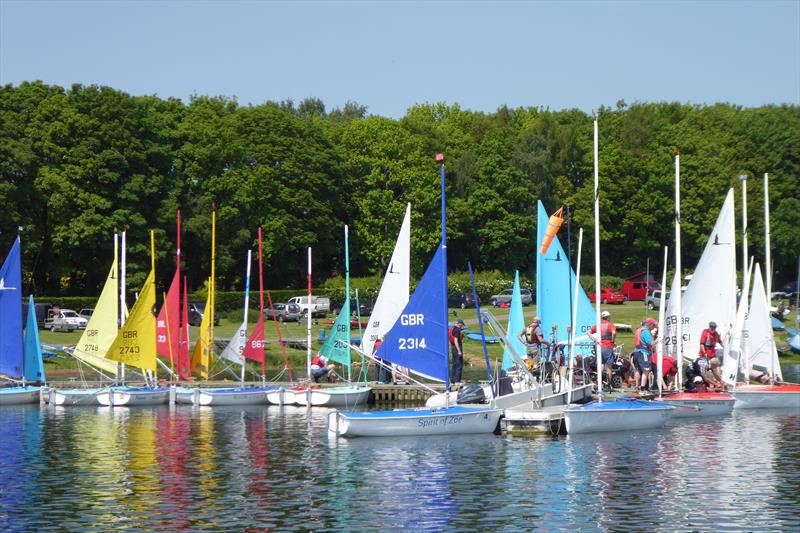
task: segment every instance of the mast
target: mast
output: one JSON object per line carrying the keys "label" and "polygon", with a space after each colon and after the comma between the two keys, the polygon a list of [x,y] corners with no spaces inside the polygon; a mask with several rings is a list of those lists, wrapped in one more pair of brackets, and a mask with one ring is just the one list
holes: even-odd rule
{"label": "mast", "polygon": [[680,202],[680,150],[676,148],[672,150],[675,152],[675,262],[678,294],[670,296],[676,298],[675,312],[676,328],[676,340],[675,338],[677,372],[676,381],[676,390],[681,391],[683,380],[683,337],[682,333],[683,329],[682,324],[683,320],[682,313],[682,275],[681,252],[681,225]]}
{"label": "mast", "polygon": [[[258,232],[259,268],[259,299],[260,319],[263,320],[265,308],[264,305],[264,293],[263,270],[263,261],[262,238],[262,228],[258,227]],[[262,385],[266,385],[266,354],[265,351],[262,355]]]}
{"label": "mast", "polygon": [[[350,283],[349,262],[348,229],[348,225],[345,225],[344,230],[345,258],[345,270],[346,284],[345,293],[346,291],[345,301],[349,307],[346,309],[348,320],[348,343],[349,341],[349,321],[351,305],[350,304]],[[351,366],[348,362],[347,370],[348,382],[351,382]],[[311,303],[309,298],[309,307]]]}
{"label": "mast", "polygon": [[743,269],[745,269],[749,262],[748,257],[748,236],[747,213],[747,175],[740,175],[739,178],[742,183],[742,249],[743,259],[742,261]]}
{"label": "mast", "polygon": [[[124,324],[126,313],[125,280],[126,282],[126,231],[121,231],[120,254],[120,266],[119,283],[120,297],[119,320],[119,327],[122,328]],[[123,386],[125,382],[125,367],[124,363],[118,363],[118,375]]]}
{"label": "mast", "polygon": [[211,370],[215,353],[214,323],[215,321],[215,272],[216,250],[216,206],[212,201],[212,238],[211,261],[211,274],[209,286],[209,292],[210,296],[209,300],[210,308],[205,311],[209,313],[209,344],[207,374],[207,380],[211,375]]}
{"label": "mast", "polygon": [[659,399],[662,394],[663,366],[663,360],[666,336],[664,329],[664,320],[666,301],[665,291],[664,290],[667,285],[668,246],[664,246],[664,251],[663,270],[661,287],[662,286],[659,308],[658,332],[660,339],[655,347],[657,351],[657,384],[659,392]]}
{"label": "mast", "polygon": [[602,337],[600,304],[601,306],[600,291],[600,248],[599,225],[599,157],[598,153],[599,149],[598,142],[598,112],[595,110],[593,127],[594,135],[594,202],[595,270],[595,298],[596,329],[598,338],[596,351],[598,399],[602,402]]}
{"label": "mast", "polygon": [[[246,325],[248,321],[250,283],[251,269],[251,261],[252,251],[248,249],[247,255],[245,289],[243,320],[245,327],[244,334],[246,338]],[[242,387],[244,387],[246,360],[243,353],[241,353],[241,371],[240,382]]]}
{"label": "mast", "polygon": [[[445,332],[445,343],[446,351],[449,352],[449,337],[447,301],[447,255],[446,222],[446,211],[445,178],[446,175],[444,153],[439,153],[436,157],[437,161],[441,161],[441,236],[442,258],[443,265],[442,272],[442,288],[445,304],[442,310],[442,315]],[[450,385],[450,375],[449,354],[445,353],[446,369],[446,375],[445,392],[446,404],[449,397]]]}
{"label": "mast", "polygon": [[[182,315],[180,311],[181,307],[180,301],[181,291],[181,277],[180,273],[181,265],[181,247],[180,243],[181,231],[181,212],[178,208],[176,218],[176,267],[177,273],[176,277],[178,285],[176,288],[178,296],[178,315],[177,319],[178,329],[177,336],[178,334],[178,353],[174,355],[180,358],[181,345],[183,340],[182,335],[183,330],[182,329],[181,319]],[[170,347],[170,356],[173,374],[175,370],[172,352],[172,344],[170,339],[167,340]],[[169,321],[167,318],[167,323],[168,335],[170,335],[169,330]]]}
{"label": "mast", "polygon": [[311,308],[312,286],[312,250],[310,246],[308,249],[307,276],[308,308],[307,315],[307,376],[310,381],[312,379],[311,372]]}
{"label": "mast", "polygon": [[574,368],[575,332],[577,325],[577,317],[579,286],[583,232],[583,228],[579,228],[578,247],[578,251],[576,267],[575,289],[573,292],[573,299],[571,311],[571,325],[569,338],[570,340],[568,389],[568,405],[571,403],[573,390]]}
{"label": "mast", "polygon": [[768,309],[771,304],[772,296],[771,297],[772,281],[771,258],[770,227],[769,196],[768,177],[768,173],[764,173],[764,202],[765,224],[765,272],[766,292],[768,305]]}

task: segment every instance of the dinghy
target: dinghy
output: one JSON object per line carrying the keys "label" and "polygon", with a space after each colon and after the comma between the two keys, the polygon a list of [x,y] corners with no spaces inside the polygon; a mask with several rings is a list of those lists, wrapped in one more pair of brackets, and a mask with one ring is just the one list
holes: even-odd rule
{"label": "dinghy", "polygon": [[[156,318],[153,312],[156,300],[155,275],[155,253],[154,234],[151,230],[151,270],[128,317],[108,350],[107,358],[143,370],[147,381],[147,375],[155,375],[157,370],[156,339]],[[98,403],[105,406],[125,406],[167,404],[169,397],[169,389],[164,387],[145,386],[147,387],[127,387],[123,389],[111,388],[96,395]]]}
{"label": "dinghy", "polygon": [[728,393],[712,392],[680,392],[672,394],[666,395],[662,398],[664,402],[677,408],[672,415],[675,418],[679,418],[701,416],[705,417],[710,416],[718,417],[726,415],[732,412],[736,400],[734,396]]}
{"label": "dinghy", "polygon": [[28,383],[45,383],[45,377],[33,296],[29,295],[27,324],[23,343],[22,312],[21,248],[20,237],[17,236],[0,270],[0,372],[19,385],[0,388],[0,405],[35,403],[39,401],[41,387],[28,385]]}
{"label": "dinghy", "polygon": [[571,406],[565,410],[565,415],[567,434],[574,434],[611,431],[624,431],[662,427],[671,417],[676,410],[675,407],[664,402],[658,402],[638,400],[621,400],[619,401],[594,401],[578,406]]}
{"label": "dinghy", "polygon": [[[571,405],[564,410],[567,434],[574,434],[607,431],[623,431],[661,427],[673,414],[675,407],[664,403],[638,400],[610,402],[603,401],[602,378],[602,358],[597,356],[597,384],[598,400],[579,406]],[[598,338],[602,331],[601,323],[600,272],[600,243],[599,232],[600,228],[599,201],[600,196],[598,158],[598,120],[595,114],[594,125],[594,215],[595,282],[596,288],[595,321]],[[599,337],[595,343],[599,349]]]}
{"label": "dinghy", "polygon": [[341,387],[328,387],[310,388],[305,391],[305,394],[295,394],[294,401],[299,405],[305,405],[329,407],[353,407],[367,405],[372,388],[365,386],[343,386]]}
{"label": "dinghy", "polygon": [[734,407],[736,409],[788,408],[790,408],[800,411],[800,385],[792,384],[756,385],[751,385],[738,385],[734,393],[736,401]]}
{"label": "dinghy", "polygon": [[[441,155],[441,241],[436,253],[396,323],[386,335],[376,354],[377,358],[409,369],[413,372],[445,383],[447,393],[450,387],[449,364],[449,343],[447,297],[447,250],[445,201],[445,166]],[[402,409],[393,411],[378,411],[366,413],[346,412],[336,410],[329,414],[328,423],[329,432],[334,435],[353,437],[363,436],[446,435],[469,433],[490,433],[495,431],[502,413],[501,409],[454,406],[441,408]]]}

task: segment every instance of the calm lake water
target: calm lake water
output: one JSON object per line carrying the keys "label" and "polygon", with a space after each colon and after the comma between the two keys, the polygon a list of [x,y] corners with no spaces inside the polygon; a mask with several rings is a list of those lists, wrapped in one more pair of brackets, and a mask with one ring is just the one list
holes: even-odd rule
{"label": "calm lake water", "polygon": [[739,411],[720,420],[677,420],[661,430],[562,437],[511,438],[491,435],[442,438],[338,439],[327,436],[326,409],[262,407],[238,408],[53,408],[34,406],[0,407],[0,530],[142,531],[369,530],[494,530],[779,531],[800,530],[800,413],[795,410]]}

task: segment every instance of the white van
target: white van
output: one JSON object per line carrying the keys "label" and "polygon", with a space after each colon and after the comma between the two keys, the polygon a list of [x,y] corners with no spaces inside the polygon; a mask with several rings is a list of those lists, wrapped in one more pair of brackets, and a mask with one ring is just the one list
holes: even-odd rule
{"label": "white van", "polygon": [[309,296],[297,296],[292,298],[287,302],[297,304],[300,308],[304,317],[310,310],[312,317],[326,317],[330,310],[330,301],[328,297],[318,296],[311,296],[311,303],[309,306]]}

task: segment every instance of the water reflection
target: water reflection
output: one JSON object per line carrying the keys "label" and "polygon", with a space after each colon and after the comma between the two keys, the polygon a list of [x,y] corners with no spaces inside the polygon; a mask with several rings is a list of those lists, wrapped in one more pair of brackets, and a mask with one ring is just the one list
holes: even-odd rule
{"label": "water reflection", "polygon": [[0,408],[0,529],[14,531],[56,528],[86,531],[154,530],[173,531],[289,529],[306,530],[489,530],[552,529],[673,531],[678,530],[791,530],[800,528],[800,413],[783,411],[745,411],[717,420],[685,420],[660,430],[557,438],[508,438],[491,435],[479,436],[347,440],[329,437],[326,428],[327,410],[289,407],[212,408],[50,408],[28,406]]}

